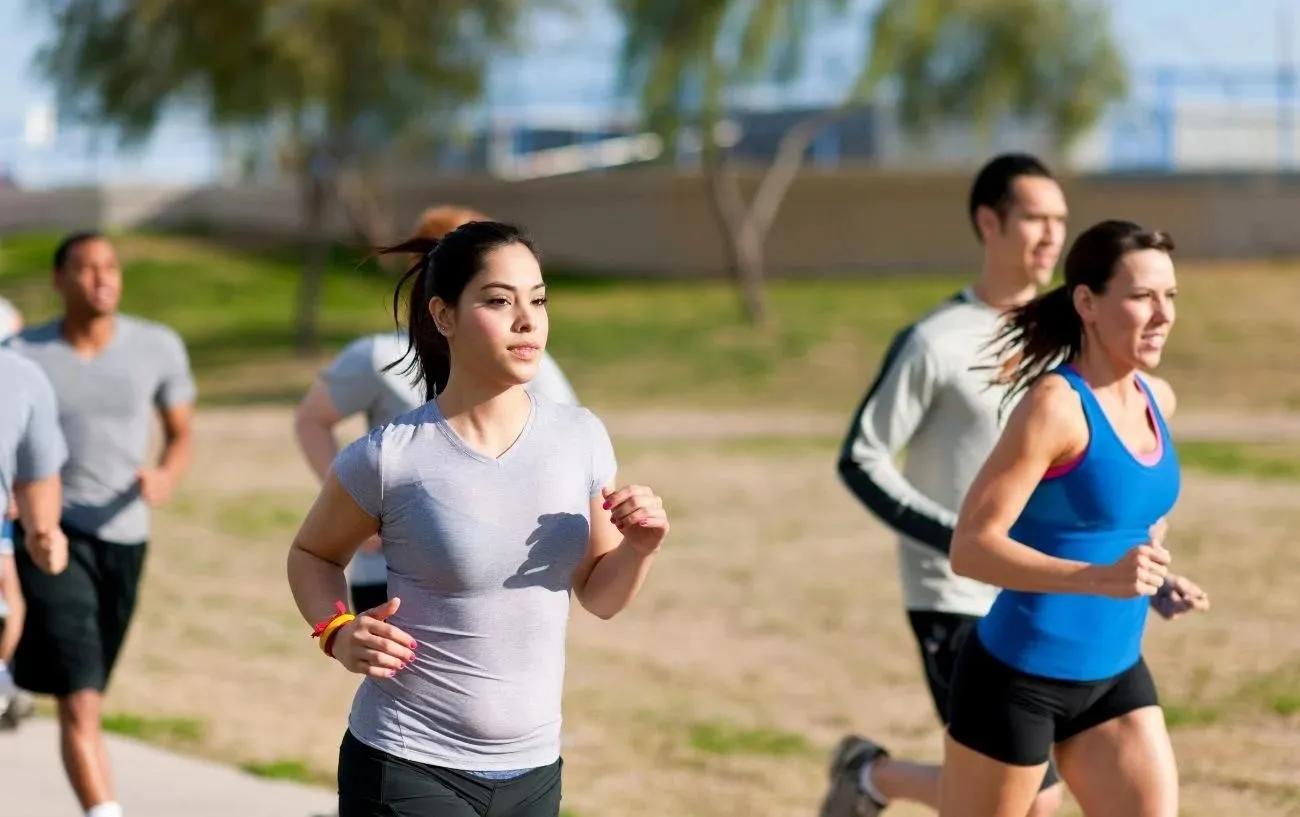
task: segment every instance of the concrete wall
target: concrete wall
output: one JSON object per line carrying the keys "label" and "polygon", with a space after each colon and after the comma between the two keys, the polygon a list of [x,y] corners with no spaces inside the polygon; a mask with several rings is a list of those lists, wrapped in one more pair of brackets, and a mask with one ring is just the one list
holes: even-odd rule
{"label": "concrete wall", "polygon": [[[568,265],[630,274],[713,275],[724,270],[722,246],[703,183],[698,177],[670,172],[648,171],[554,178],[512,183],[473,178],[403,181],[389,185],[384,198],[399,226],[409,225],[427,203],[458,202],[530,227],[549,259]],[[905,174],[842,170],[832,173],[804,172],[786,199],[767,244],[772,273],[789,275],[897,269],[958,270],[975,264],[978,252],[963,211],[969,177],[953,173]],[[1123,217],[1170,231],[1178,242],[1180,259],[1199,260],[1300,255],[1300,177],[1265,174],[1065,178],[1075,232],[1102,218]],[[109,229],[200,227],[218,234],[295,235],[302,227],[294,185],[273,186],[193,188],[123,187],[0,192],[0,235],[32,230],[62,230],[94,225]],[[351,240],[346,223],[336,216],[330,228],[340,239]]]}

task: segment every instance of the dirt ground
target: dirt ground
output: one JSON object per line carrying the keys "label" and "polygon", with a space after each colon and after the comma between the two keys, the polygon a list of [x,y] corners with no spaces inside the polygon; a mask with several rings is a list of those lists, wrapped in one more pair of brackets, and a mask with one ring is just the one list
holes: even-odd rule
{"label": "dirt ground", "polygon": [[[843,417],[809,416],[609,415],[605,416],[621,455],[621,478],[655,485],[673,514],[674,532],[641,599],[624,615],[605,623],[575,608],[571,629],[565,726],[566,810],[575,817],[811,817],[822,792],[826,752],[845,729],[862,730],[887,744],[896,755],[937,759],[941,744],[900,603],[892,537],[851,499],[834,476],[832,438],[842,431]],[[319,655],[292,603],[284,577],[284,552],[315,487],[292,444],[287,410],[209,410],[200,417],[195,465],[172,505],[159,513],[140,613],[109,701],[109,710],[150,720],[185,719],[203,727],[191,750],[234,763],[299,763],[329,775],[356,679]],[[1300,815],[1300,627],[1300,601],[1292,586],[1300,566],[1295,485],[1188,476],[1170,537],[1176,567],[1203,584],[1214,600],[1210,614],[1151,625],[1147,653],[1169,708],[1183,780],[1183,815]],[[1181,426],[1212,437],[1300,436],[1293,419],[1186,417]],[[809,438],[808,444],[720,448],[720,438],[741,424],[745,434]],[[888,813],[899,817],[928,813],[900,805]],[[664,440],[685,437],[693,443],[665,445]]]}

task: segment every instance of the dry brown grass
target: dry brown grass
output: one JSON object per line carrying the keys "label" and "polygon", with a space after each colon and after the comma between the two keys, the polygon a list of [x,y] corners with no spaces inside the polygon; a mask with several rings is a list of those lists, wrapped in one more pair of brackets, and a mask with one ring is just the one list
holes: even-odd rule
{"label": "dry brown grass", "polygon": [[[892,539],[838,485],[827,441],[666,443],[632,436],[626,422],[610,417],[622,455],[622,477],[657,485],[673,512],[674,534],[643,596],[629,612],[607,623],[575,610],[571,633],[565,732],[568,812],[585,817],[656,815],[778,817],[813,814],[824,782],[824,753],[845,729],[865,730],[902,755],[936,759],[941,745],[900,605]],[[139,732],[172,733],[188,750],[238,763],[300,763],[328,781],[355,679],[319,656],[293,606],[284,577],[284,550],[315,486],[291,444],[287,411],[206,412],[201,416],[195,465],[173,505],[159,514],[141,610],[108,704]],[[1293,772],[1300,745],[1300,603],[1291,588],[1300,560],[1292,533],[1300,522],[1292,484],[1190,476],[1174,520],[1176,564],[1212,592],[1215,607],[1209,615],[1151,627],[1148,652],[1174,722],[1188,816],[1231,814],[1271,817],[1300,813],[1300,787]],[[898,807],[890,815],[921,815],[923,810]]]}

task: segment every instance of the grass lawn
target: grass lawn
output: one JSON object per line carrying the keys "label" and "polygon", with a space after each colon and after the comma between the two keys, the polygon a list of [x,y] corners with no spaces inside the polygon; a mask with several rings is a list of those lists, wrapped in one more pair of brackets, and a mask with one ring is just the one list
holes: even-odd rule
{"label": "grass lawn", "polygon": [[[760,333],[740,323],[733,291],[726,282],[609,281],[551,271],[552,350],[588,404],[610,406],[660,404],[801,406],[848,411],[873,374],[885,344],[897,329],[964,285],[964,277],[938,276],[773,282],[769,290],[777,325]],[[224,248],[206,241],[167,236],[125,235],[117,238],[127,275],[123,309],[173,325],[187,339],[207,403],[241,404],[292,401],[309,381],[321,359],[302,359],[293,355],[291,319],[298,274],[296,253],[279,249],[254,253]],[[1162,371],[1197,406],[1216,405],[1291,410],[1300,404],[1300,371],[1285,358],[1300,339],[1300,323],[1293,320],[1291,304],[1300,300],[1300,277],[1288,268],[1244,265],[1230,269],[1186,269],[1183,274],[1180,319]],[[391,276],[362,261],[361,253],[337,248],[325,288],[321,314],[326,352],[333,351],[357,334],[391,327]],[[6,237],[0,245],[0,293],[16,301],[34,321],[52,314],[56,306],[46,271],[55,236]]]}

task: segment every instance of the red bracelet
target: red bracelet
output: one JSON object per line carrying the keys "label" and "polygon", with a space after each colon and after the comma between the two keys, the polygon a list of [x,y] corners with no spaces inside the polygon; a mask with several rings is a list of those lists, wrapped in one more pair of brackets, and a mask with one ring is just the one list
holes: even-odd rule
{"label": "red bracelet", "polygon": [[343,626],[355,619],[354,615],[348,612],[346,605],[341,601],[336,601],[336,614],[328,619],[320,621],[312,628],[311,638],[322,638],[320,645],[322,652],[332,658],[332,650],[334,638]]}

